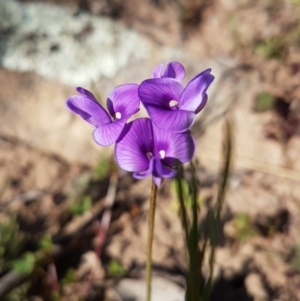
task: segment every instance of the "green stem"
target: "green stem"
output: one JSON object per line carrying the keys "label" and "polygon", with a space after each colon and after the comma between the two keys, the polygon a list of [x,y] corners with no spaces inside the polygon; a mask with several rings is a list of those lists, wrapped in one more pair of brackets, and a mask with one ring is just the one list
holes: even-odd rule
{"label": "green stem", "polygon": [[150,200],[149,216],[148,223],[148,234],[147,249],[146,270],[146,284],[147,288],[146,295],[146,301],[151,301],[151,290],[152,268],[152,251],[153,235],[154,229],[155,209],[157,193],[157,186],[154,181],[155,180],[152,180],[152,184]]}
{"label": "green stem", "polygon": [[182,184],[183,174],[183,170],[181,166],[178,169],[178,173],[176,177],[178,193],[178,197],[180,206],[180,215],[182,227],[184,231],[185,235],[186,243],[186,247],[188,243],[189,233],[189,227],[188,223],[187,214],[184,202],[184,196]]}
{"label": "green stem", "polygon": [[209,275],[205,290],[204,289],[203,300],[209,300],[209,296],[211,292],[211,289],[213,277],[213,272],[214,268],[216,247],[220,229],[221,217],[221,212],[222,208],[225,198],[228,181],[231,163],[232,151],[233,146],[232,135],[232,131],[231,124],[227,119],[226,124],[226,128],[225,135],[226,133],[224,163],[222,174],[222,177],[219,189],[217,200],[217,206],[216,213],[212,213],[213,216],[211,217],[213,222],[211,226],[211,251],[209,263]]}

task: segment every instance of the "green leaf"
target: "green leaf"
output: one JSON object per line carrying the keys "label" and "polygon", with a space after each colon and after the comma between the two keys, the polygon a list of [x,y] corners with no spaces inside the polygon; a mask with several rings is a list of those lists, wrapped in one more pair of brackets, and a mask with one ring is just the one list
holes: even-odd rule
{"label": "green leaf", "polygon": [[233,221],[233,225],[237,235],[237,238],[242,242],[246,241],[249,238],[254,236],[255,234],[254,230],[252,228],[251,220],[248,214],[244,213],[237,214]]}
{"label": "green leaf", "polygon": [[292,267],[296,269],[296,270],[300,272],[300,245],[296,245],[295,248],[294,255],[291,263]]}
{"label": "green leaf", "polygon": [[209,216],[209,230],[211,242],[211,249],[209,261],[209,276],[206,284],[202,294],[202,300],[208,301],[211,292],[213,272],[214,268],[215,257],[215,253],[221,227],[220,228],[221,220],[221,212],[225,198],[230,170],[232,154],[233,143],[232,134],[232,128],[230,123],[227,119],[226,126],[224,144],[224,148],[223,167],[221,180],[219,184],[219,188],[216,207],[213,211]]}
{"label": "green leaf", "polygon": [[64,285],[76,282],[77,281],[76,270],[73,268],[69,268],[66,273],[63,279],[61,280],[61,284]]}
{"label": "green leaf", "polygon": [[92,205],[92,201],[90,196],[84,196],[79,202],[79,203],[72,204],[69,209],[71,213],[77,215],[81,215],[85,213],[86,211],[90,209]]}
{"label": "green leaf", "polygon": [[39,240],[38,244],[40,249],[42,249],[46,251],[51,251],[53,246],[53,244],[51,236],[48,234],[46,234]]}
{"label": "green leaf", "polygon": [[90,209],[92,205],[92,201],[90,196],[85,196],[82,200],[81,206],[82,206],[83,213]]}
{"label": "green leaf", "polygon": [[266,92],[262,92],[257,95],[255,102],[254,110],[257,112],[265,112],[271,110],[273,107],[274,102],[274,98],[270,93]]}
{"label": "green leaf", "polygon": [[296,5],[300,5],[300,0],[292,0],[290,1]]}
{"label": "green leaf", "polygon": [[0,272],[3,270],[9,261],[17,257],[21,253],[24,242],[24,234],[19,231],[19,226],[16,220],[16,216],[8,216],[8,219],[4,222],[0,224]]}
{"label": "green leaf", "polygon": [[97,180],[99,181],[105,178],[108,174],[109,173],[110,161],[108,158],[104,157],[103,157],[99,164],[94,168],[94,171],[96,179]]}
{"label": "green leaf", "polygon": [[115,260],[111,260],[109,263],[108,268],[109,273],[112,277],[116,277],[118,278],[122,277],[126,274],[126,270],[120,263]]}
{"label": "green leaf", "polygon": [[53,301],[61,301],[62,299],[61,295],[60,294],[58,291],[53,291],[52,293],[51,291],[50,300]]}
{"label": "green leaf", "polygon": [[35,264],[36,260],[34,254],[31,252],[26,252],[23,256],[22,258],[15,260],[12,263],[12,269],[16,271],[23,274],[29,274],[33,271]]}
{"label": "green leaf", "polygon": [[273,38],[269,38],[259,43],[256,47],[256,52],[264,58],[269,59],[279,59],[283,57],[284,49],[283,43],[282,43],[280,39],[276,37],[271,37]]}

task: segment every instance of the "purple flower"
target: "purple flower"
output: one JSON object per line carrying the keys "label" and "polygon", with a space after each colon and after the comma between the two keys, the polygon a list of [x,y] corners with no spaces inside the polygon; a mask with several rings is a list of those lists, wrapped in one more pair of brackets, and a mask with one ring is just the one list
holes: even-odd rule
{"label": "purple flower", "polygon": [[122,169],[134,173],[134,177],[140,179],[152,174],[155,183],[159,186],[162,184],[164,178],[173,178],[176,174],[175,167],[191,160],[195,151],[195,141],[190,131],[183,133],[173,133],[162,131],[153,125],[149,118],[141,118],[127,124],[122,134],[116,143],[115,152],[115,157],[118,164]]}
{"label": "purple flower", "polygon": [[81,116],[86,121],[92,125],[95,129],[93,135],[95,140],[99,145],[106,146],[112,144],[117,140],[124,128],[128,119],[139,110],[139,106],[140,100],[138,96],[138,84],[125,84],[119,86],[112,90],[107,99],[107,107],[110,114],[98,103],[94,95],[90,92],[82,88],[77,88],[77,91],[82,95],[71,96],[67,101],[67,107],[73,112]]}
{"label": "purple flower", "polygon": [[[193,124],[196,114],[202,110],[207,101],[207,96],[206,91],[214,79],[214,76],[210,74],[211,69],[207,69],[193,78],[184,88],[178,80],[174,78],[166,78],[168,77],[148,79],[142,82],[138,90],[139,96],[146,109],[147,110],[152,122],[160,129],[168,132],[181,133],[187,131]],[[154,74],[160,74],[159,66],[154,69]]]}
{"label": "purple flower", "polygon": [[173,78],[179,81],[180,83],[184,78],[186,73],[184,68],[180,63],[176,62],[169,62],[165,68],[165,64],[161,64],[154,68],[154,69],[152,72],[152,78]]}

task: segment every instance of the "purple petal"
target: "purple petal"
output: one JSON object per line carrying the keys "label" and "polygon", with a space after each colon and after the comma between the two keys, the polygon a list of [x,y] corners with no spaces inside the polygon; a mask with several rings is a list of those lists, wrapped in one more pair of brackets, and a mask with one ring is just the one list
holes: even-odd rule
{"label": "purple petal", "polygon": [[192,125],[194,121],[195,117],[195,113],[183,110],[167,110],[157,106],[145,105],[149,115],[154,125],[164,131],[178,133],[187,131]]}
{"label": "purple petal", "polygon": [[97,103],[98,103],[98,102],[95,96],[89,91],[81,87],[77,87],[76,90],[77,92],[86,97],[92,100]]}
{"label": "purple petal", "polygon": [[115,151],[115,157],[118,164],[121,168],[127,171],[134,172],[141,172],[146,171],[149,167],[149,160],[146,154],[153,153],[153,142],[152,125],[150,119],[146,118],[141,118],[133,121],[126,125],[124,131],[119,139],[116,144]]}
{"label": "purple petal", "polygon": [[198,75],[191,80],[187,85],[182,94],[179,104],[179,108],[181,109],[195,112],[204,106],[206,100],[205,98],[205,94],[207,89],[214,79],[214,76],[209,73],[211,69],[208,69]]}
{"label": "purple petal", "polygon": [[112,122],[111,121],[111,119],[109,115],[101,105],[90,97],[83,95],[75,95],[68,98],[68,99],[66,103],[67,107],[73,112],[81,116],[82,118],[95,127],[98,127],[104,124]]}
{"label": "purple petal", "polygon": [[107,146],[112,144],[116,142],[118,139],[124,128],[126,124],[126,121],[122,120],[118,120],[113,122],[105,124],[96,129],[95,130],[93,134],[94,139],[99,145],[103,146]]}
{"label": "purple petal", "polygon": [[120,113],[122,119],[128,119],[134,114],[139,111],[139,107],[140,101],[138,94],[139,85],[135,84],[125,84],[117,87],[112,90],[108,97],[107,102],[107,106],[111,116],[115,117],[116,113]]}
{"label": "purple petal", "polygon": [[152,175],[153,167],[154,158],[152,157],[150,160],[148,169],[144,171],[140,172],[136,172],[133,174],[134,178],[139,179],[145,178],[146,177],[150,175],[151,173]]}
{"label": "purple petal", "polygon": [[162,164],[162,160],[158,159],[154,159],[153,165],[153,169],[152,173],[153,179],[157,186],[161,186],[163,182],[164,178],[172,178],[176,176],[177,171],[170,168]]}
{"label": "purple petal", "polygon": [[176,62],[169,62],[171,63],[167,64],[166,68],[163,74],[163,77],[173,78],[181,82],[184,78],[186,73],[184,67],[180,63]]}
{"label": "purple petal", "polygon": [[[191,161],[194,155],[195,151],[195,141],[191,132],[189,131],[182,133],[171,133],[163,131],[153,125],[154,145],[154,155],[161,158],[168,166],[174,167],[182,164]],[[161,156],[163,153],[163,157]]]}
{"label": "purple petal", "polygon": [[183,90],[183,87],[177,80],[169,78],[157,78],[155,79],[149,79],[142,82],[138,90],[139,96],[143,104],[148,104],[153,105],[167,109],[171,109],[169,104],[171,100],[179,101],[181,95]]}
{"label": "purple petal", "polygon": [[203,109],[207,102],[208,97],[207,94],[205,94],[202,101],[197,109],[196,108],[195,114],[197,114]]}
{"label": "purple petal", "polygon": [[160,159],[156,159],[154,160],[153,169],[153,176],[156,177],[167,178],[171,178],[175,176],[177,172],[176,170],[172,169],[171,168],[164,165],[162,160]]}
{"label": "purple petal", "polygon": [[148,176],[152,173],[153,179],[155,182],[157,186],[159,186],[163,183],[163,179],[166,178],[172,178],[176,175],[177,171],[168,167],[168,166],[163,165],[162,161],[161,159],[152,157],[149,164],[149,168],[145,171],[141,172],[137,172],[133,175],[136,179],[140,179],[144,178]]}
{"label": "purple petal", "polygon": [[158,177],[154,177],[153,175],[153,179],[155,183],[158,187],[162,185],[164,180],[165,179]]}
{"label": "purple petal", "polygon": [[142,172],[137,172],[133,173],[133,177],[136,179],[142,179],[148,176],[152,173],[152,166],[149,166],[147,170]]}
{"label": "purple petal", "polygon": [[193,77],[189,82],[193,81],[195,79],[204,75],[212,73],[211,72],[211,68],[207,68],[209,69],[206,69]]}
{"label": "purple petal", "polygon": [[163,64],[161,64],[157,66],[153,69],[152,74],[152,78],[161,78],[163,74],[163,70],[165,65]]}

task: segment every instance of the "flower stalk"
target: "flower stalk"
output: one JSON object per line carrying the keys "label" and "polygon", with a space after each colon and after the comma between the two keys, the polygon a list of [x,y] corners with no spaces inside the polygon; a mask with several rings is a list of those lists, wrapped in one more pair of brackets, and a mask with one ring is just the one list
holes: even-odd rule
{"label": "flower stalk", "polygon": [[149,216],[148,221],[148,235],[147,246],[146,267],[146,301],[151,301],[151,290],[152,270],[152,252],[153,236],[154,230],[155,210],[156,204],[157,190],[157,186],[154,181],[153,179],[152,182],[150,201]]}

